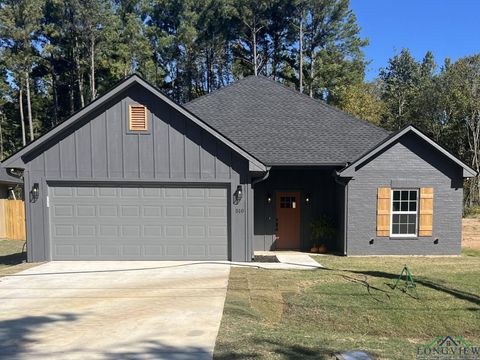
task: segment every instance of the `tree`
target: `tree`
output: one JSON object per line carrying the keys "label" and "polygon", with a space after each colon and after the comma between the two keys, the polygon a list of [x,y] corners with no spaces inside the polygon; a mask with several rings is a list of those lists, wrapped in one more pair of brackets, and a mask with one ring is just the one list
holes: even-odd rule
{"label": "tree", "polygon": [[383,82],[384,90],[382,97],[388,109],[388,116],[385,120],[385,126],[389,129],[398,129],[411,122],[412,118],[411,113],[412,109],[411,105],[419,91],[420,70],[420,66],[412,56],[408,49],[403,49],[400,54],[396,55],[389,60],[387,68],[380,71],[380,78]]}
{"label": "tree", "polygon": [[[464,131],[467,151],[465,158],[477,172],[480,172],[480,55],[475,55],[460,59],[445,70],[444,76],[444,80],[447,85],[446,90],[446,112],[458,125]],[[478,176],[475,178],[471,179],[466,190],[466,203],[470,206],[480,203],[480,180]]]}
{"label": "tree", "polygon": [[262,42],[261,39],[264,38],[265,28],[267,25],[267,12],[269,8],[269,3],[265,0],[242,0],[234,2],[233,12],[239,24],[238,29],[238,39],[235,45],[236,55],[239,62],[237,65],[238,69],[242,69],[246,63],[250,71],[246,74],[250,73],[256,76],[262,71],[267,61],[270,54],[265,46],[261,47]]}
{"label": "tree", "polygon": [[33,118],[31,100],[30,82],[31,80],[30,75],[38,59],[38,55],[35,46],[40,26],[40,21],[42,16],[44,0],[19,1],[11,0],[2,2],[0,9],[0,39],[2,48],[6,49],[5,53],[11,68],[11,74],[14,78],[19,91],[20,115],[23,119],[23,90],[25,89],[26,95],[29,126],[30,141],[34,140]]}
{"label": "tree", "polygon": [[380,95],[376,84],[370,83],[359,83],[348,87],[347,87],[341,95],[341,99],[339,103],[339,107],[352,115],[370,122],[376,125],[380,125],[381,120],[385,112],[385,106],[380,97]]}
{"label": "tree", "polygon": [[360,29],[356,23],[356,18],[350,8],[348,0],[309,0],[307,3],[307,13],[306,17],[304,38],[305,42],[305,58],[307,62],[307,77],[306,81],[310,97],[317,97],[324,98],[328,96],[329,86],[325,82],[326,76],[339,60],[344,63],[354,62],[360,65],[362,74],[365,65],[361,48],[367,45],[367,41],[360,38],[359,35]]}

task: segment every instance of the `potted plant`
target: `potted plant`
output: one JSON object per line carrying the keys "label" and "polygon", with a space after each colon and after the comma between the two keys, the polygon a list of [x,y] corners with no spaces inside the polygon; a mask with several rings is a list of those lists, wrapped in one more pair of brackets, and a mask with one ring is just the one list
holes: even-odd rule
{"label": "potted plant", "polygon": [[311,252],[326,253],[327,249],[325,241],[334,238],[336,231],[335,227],[331,219],[327,215],[322,215],[316,219],[310,224],[311,230],[311,234],[313,241],[313,247],[311,248]]}

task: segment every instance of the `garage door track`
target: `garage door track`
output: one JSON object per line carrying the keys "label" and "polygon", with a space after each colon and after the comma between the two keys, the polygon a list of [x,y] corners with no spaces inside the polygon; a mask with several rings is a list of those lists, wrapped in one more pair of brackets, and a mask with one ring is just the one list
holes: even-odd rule
{"label": "garage door track", "polygon": [[0,358],[21,359],[211,359],[222,315],[230,266],[225,264],[174,262],[50,262],[8,277],[0,278]]}

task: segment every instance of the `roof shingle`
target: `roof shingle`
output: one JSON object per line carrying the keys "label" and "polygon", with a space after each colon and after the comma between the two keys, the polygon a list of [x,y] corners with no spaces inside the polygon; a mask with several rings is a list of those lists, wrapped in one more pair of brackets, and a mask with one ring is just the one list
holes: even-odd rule
{"label": "roof shingle", "polygon": [[388,132],[365,121],[356,118],[319,100],[313,99],[281,84],[262,76],[250,76],[184,105],[187,109],[267,165],[313,165],[344,164],[353,160],[388,136]]}

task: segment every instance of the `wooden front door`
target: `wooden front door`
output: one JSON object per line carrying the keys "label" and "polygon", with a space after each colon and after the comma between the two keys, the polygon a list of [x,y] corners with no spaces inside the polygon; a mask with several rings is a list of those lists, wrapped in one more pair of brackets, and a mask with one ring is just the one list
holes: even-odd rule
{"label": "wooden front door", "polygon": [[276,192],[276,241],[275,245],[276,249],[300,249],[300,192]]}

